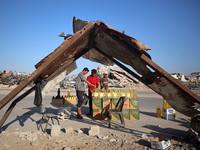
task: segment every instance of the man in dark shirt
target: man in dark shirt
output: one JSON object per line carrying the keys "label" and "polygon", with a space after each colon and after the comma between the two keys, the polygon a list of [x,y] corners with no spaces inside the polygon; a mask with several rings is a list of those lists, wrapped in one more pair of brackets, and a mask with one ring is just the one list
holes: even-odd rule
{"label": "man in dark shirt", "polygon": [[97,72],[94,68],[91,72],[91,75],[87,77],[87,81],[88,81],[94,85],[96,85],[96,88],[93,86],[89,85],[88,89],[89,97],[89,113],[86,115],[92,115],[92,95],[94,91],[94,90],[99,87],[99,79],[96,75],[96,71]]}
{"label": "man in dark shirt", "polygon": [[102,77],[100,81],[101,87],[101,89],[104,88],[107,90],[108,88],[108,78],[107,80],[108,74],[106,70],[103,74],[103,79]]}
{"label": "man in dark shirt", "polygon": [[86,75],[89,71],[89,69],[88,68],[84,68],[82,72],[79,73],[76,79],[76,82],[75,87],[78,100],[77,109],[77,118],[79,119],[83,119],[83,114],[82,116],[81,108],[84,98],[85,87],[84,82],[88,83],[87,84],[92,86],[96,88],[96,85],[91,84],[89,81],[87,81],[85,76],[83,75]]}

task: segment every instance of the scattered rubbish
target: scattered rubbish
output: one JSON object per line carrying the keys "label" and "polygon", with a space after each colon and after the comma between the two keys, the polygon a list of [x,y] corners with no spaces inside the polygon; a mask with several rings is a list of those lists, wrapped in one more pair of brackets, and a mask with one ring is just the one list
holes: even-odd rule
{"label": "scattered rubbish", "polygon": [[159,137],[156,138],[151,141],[150,140],[151,146],[151,148],[156,149],[166,150],[167,149],[171,147],[171,145],[170,140],[167,140],[163,138]]}

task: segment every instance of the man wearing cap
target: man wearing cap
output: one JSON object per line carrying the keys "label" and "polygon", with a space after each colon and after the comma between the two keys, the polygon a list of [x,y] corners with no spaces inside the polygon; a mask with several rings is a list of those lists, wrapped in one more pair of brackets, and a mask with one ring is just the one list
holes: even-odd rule
{"label": "man wearing cap", "polygon": [[100,82],[101,86],[101,89],[104,88],[107,90],[108,88],[108,77],[107,79],[108,75],[107,71],[106,70],[103,74],[103,78],[101,78]]}
{"label": "man wearing cap", "polygon": [[90,85],[88,86],[89,100],[89,113],[86,115],[92,115],[92,95],[95,89],[99,87],[99,79],[96,75],[96,71],[97,73],[96,69],[92,69],[91,74],[91,75],[87,77],[87,81],[88,81],[94,85],[96,85],[96,87]]}

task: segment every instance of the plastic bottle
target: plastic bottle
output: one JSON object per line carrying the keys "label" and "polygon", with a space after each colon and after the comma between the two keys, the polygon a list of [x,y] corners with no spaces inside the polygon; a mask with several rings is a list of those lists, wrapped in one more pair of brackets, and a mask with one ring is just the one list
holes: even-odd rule
{"label": "plastic bottle", "polygon": [[161,110],[159,106],[158,106],[156,110],[157,118],[161,118]]}
{"label": "plastic bottle", "polygon": [[130,90],[128,89],[125,94],[126,97],[129,98],[130,98],[131,94],[130,95]]}
{"label": "plastic bottle", "polygon": [[68,96],[70,96],[70,89],[68,89]]}

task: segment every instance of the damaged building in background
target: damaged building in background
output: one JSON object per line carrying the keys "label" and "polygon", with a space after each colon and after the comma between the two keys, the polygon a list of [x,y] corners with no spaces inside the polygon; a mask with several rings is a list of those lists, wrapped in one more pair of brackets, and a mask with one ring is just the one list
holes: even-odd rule
{"label": "damaged building in background", "polygon": [[[18,72],[18,73],[15,71],[16,74],[15,75],[12,71],[6,72],[5,69],[2,73],[0,70],[0,84],[11,86],[14,85],[18,85],[26,79],[29,75],[27,73],[23,72]],[[30,84],[31,87],[33,84]]]}
{"label": "damaged building in background", "polygon": [[[106,71],[108,74],[108,78],[109,82],[108,86],[110,87],[121,88],[134,88],[139,86],[143,86],[144,88],[144,85],[139,81],[135,78],[134,78],[127,73],[127,72],[120,69],[119,68],[118,66],[105,66],[101,65],[96,68],[97,72],[97,74],[96,74],[99,78],[99,79],[103,78],[103,73]],[[67,88],[75,88],[76,75],[72,75],[74,76],[68,76],[63,80],[60,83],[60,87]]]}

